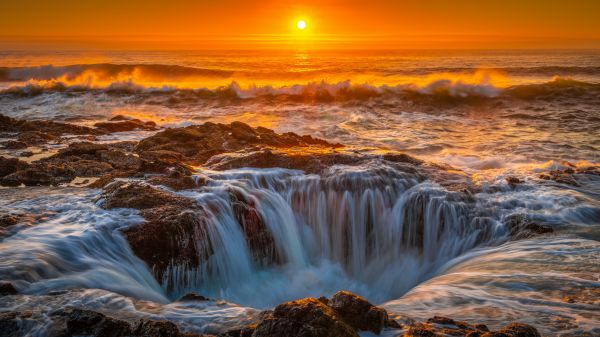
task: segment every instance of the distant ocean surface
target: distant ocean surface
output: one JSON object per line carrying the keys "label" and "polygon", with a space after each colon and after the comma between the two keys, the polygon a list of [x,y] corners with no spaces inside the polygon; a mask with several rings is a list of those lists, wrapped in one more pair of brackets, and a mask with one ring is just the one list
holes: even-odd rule
{"label": "distant ocean surface", "polygon": [[[46,278],[20,243],[25,239],[56,262],[63,242],[75,247],[101,246],[103,252],[122,252],[121,242],[89,224],[114,228],[141,221],[133,213],[100,211],[88,202],[95,192],[64,192],[54,190],[45,195],[17,189],[0,189],[0,209],[21,209],[33,212],[52,211],[67,214],[38,227],[46,231],[44,239],[32,229],[0,242],[0,280],[24,280],[28,295],[75,286],[91,289],[72,298],[57,298],[52,301],[74,302],[92,308],[101,308],[96,298],[105,298],[105,305],[124,315],[156,315],[154,306],[140,300],[162,301],[161,314],[191,331],[215,331],[233,321],[243,321],[248,310],[270,308],[279,302],[303,296],[321,296],[346,287],[398,314],[410,314],[421,320],[439,313],[460,319],[497,323],[520,319],[538,327],[547,335],[587,336],[600,335],[600,175],[583,174],[577,186],[553,182],[540,182],[540,173],[600,165],[600,51],[432,51],[291,51],[271,52],[249,51],[178,51],[50,52],[0,51],[0,113],[19,119],[51,120],[86,125],[120,115],[155,121],[159,126],[175,127],[212,122],[240,121],[280,132],[296,132],[347,145],[402,151],[468,176],[483,189],[475,197],[478,212],[497,220],[515,213],[524,214],[556,229],[556,234],[473,249],[428,269],[403,260],[391,267],[375,265],[363,275],[345,275],[339,265],[326,259],[298,269],[264,270],[243,281],[244,286],[207,287],[199,292],[242,305],[227,307],[182,308],[166,301],[176,296],[153,284],[145,289],[131,267],[117,268],[103,259],[73,262],[75,271],[61,274],[59,269]],[[86,279],[88,271],[103,271],[106,284],[133,282],[117,290]],[[149,135],[147,131],[112,134],[103,141],[138,140]],[[288,179],[279,172],[252,171],[232,174],[231,179],[247,182],[244,174],[267,175]],[[513,190],[505,180],[517,176],[524,184]],[[444,243],[450,247],[466,244],[453,236]],[[25,309],[37,303],[14,303],[0,305]],[[576,304],[563,300],[567,296],[578,296]],[[214,314],[225,309],[227,317]],[[93,241],[100,236],[109,243]],[[385,281],[377,277],[389,273]]]}

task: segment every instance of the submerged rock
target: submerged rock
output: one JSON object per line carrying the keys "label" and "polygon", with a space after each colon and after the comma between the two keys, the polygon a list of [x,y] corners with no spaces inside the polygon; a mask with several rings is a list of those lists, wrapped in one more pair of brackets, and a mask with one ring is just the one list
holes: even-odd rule
{"label": "submerged rock", "polygon": [[299,300],[280,304],[257,325],[252,335],[254,337],[269,337],[292,336],[317,337],[358,337],[357,332],[337,315],[334,310],[315,298],[306,298]]}

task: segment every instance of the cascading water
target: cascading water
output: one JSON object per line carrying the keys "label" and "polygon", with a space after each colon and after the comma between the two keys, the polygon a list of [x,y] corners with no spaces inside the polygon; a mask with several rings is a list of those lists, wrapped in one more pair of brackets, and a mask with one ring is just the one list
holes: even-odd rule
{"label": "cascading water", "polygon": [[[212,255],[196,269],[173,264],[163,276],[163,285],[174,299],[190,290],[249,306],[268,307],[284,301],[304,296],[328,295],[343,288],[352,290],[376,301],[396,298],[423,280],[432,276],[445,262],[474,247],[502,235],[490,235],[493,226],[481,227],[473,218],[469,197],[459,192],[451,192],[412,173],[408,173],[377,163],[359,167],[333,167],[325,175],[305,175],[299,171],[275,169],[262,170],[248,169],[208,174],[209,185],[199,191],[183,192],[188,197],[195,198],[200,205],[207,205],[210,220],[206,235],[197,235],[199,247],[212,247]],[[255,206],[256,210],[270,237],[261,243],[268,246],[255,247],[247,242],[242,224],[238,220],[232,194]],[[256,254],[257,248],[264,253]]]}

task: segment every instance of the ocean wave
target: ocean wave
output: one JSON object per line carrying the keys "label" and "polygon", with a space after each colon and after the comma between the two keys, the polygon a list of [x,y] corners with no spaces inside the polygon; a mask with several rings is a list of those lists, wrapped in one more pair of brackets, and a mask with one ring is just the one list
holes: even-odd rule
{"label": "ocean wave", "polygon": [[495,98],[534,99],[543,98],[596,96],[600,94],[600,84],[580,81],[568,78],[556,77],[549,82],[501,87],[496,85],[488,73],[482,72],[466,79],[461,77],[451,78],[433,78],[428,82],[418,84],[412,83],[378,86],[366,83],[354,83],[349,80],[332,83],[324,81],[280,86],[266,85],[261,86],[253,85],[243,86],[233,80],[227,85],[210,88],[205,87],[189,88],[170,85],[152,85],[130,78],[104,83],[92,81],[30,80],[21,85],[14,85],[0,91],[1,95],[33,96],[48,93],[64,92],[73,94],[78,93],[133,94],[154,96],[167,95],[176,95],[183,100],[206,99],[250,99],[276,97],[294,100],[323,102],[357,100],[366,100],[376,97],[394,97],[415,100],[436,97],[444,100],[467,101]]}
{"label": "ocean wave", "polygon": [[113,82],[128,77],[150,79],[154,79],[158,81],[179,81],[191,78],[214,77],[228,78],[233,72],[224,70],[199,68],[176,65],[154,64],[117,64],[103,63],[101,64],[81,64],[62,66],[57,66],[49,65],[30,67],[0,67],[0,81],[4,82],[25,81],[47,81],[51,80],[65,82],[71,82],[84,80],[87,78],[97,81],[104,81]]}

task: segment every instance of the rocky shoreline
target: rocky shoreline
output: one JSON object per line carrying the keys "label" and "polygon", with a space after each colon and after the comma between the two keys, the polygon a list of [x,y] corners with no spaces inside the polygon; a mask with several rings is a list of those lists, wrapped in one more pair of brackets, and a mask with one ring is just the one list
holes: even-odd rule
{"label": "rocky shoreline", "polygon": [[[145,220],[142,224],[124,229],[123,234],[135,254],[148,265],[157,281],[162,282],[169,267],[177,264],[198,269],[214,252],[211,240],[203,240],[204,246],[197,245],[197,237],[207,237],[208,213],[213,211],[210,204],[201,206],[194,200],[176,193],[182,190],[201,188],[209,183],[201,170],[220,171],[247,167],[292,169],[318,175],[330,174],[335,166],[386,165],[410,174],[420,181],[428,180],[435,181],[468,202],[478,187],[465,175],[443,166],[425,162],[400,152],[350,148],[308,136],[302,136],[292,133],[278,134],[271,130],[238,122],[227,124],[207,123],[180,128],[159,130],[156,124],[119,116],[91,127],[44,121],[21,121],[0,115],[0,136],[3,148],[14,156],[0,156],[0,185],[10,188],[29,186],[62,186],[73,185],[104,190],[97,201],[104,209],[135,208]],[[357,336],[357,331],[369,331],[377,335],[384,330],[398,330],[397,336],[420,336],[519,337],[540,336],[535,327],[514,323],[492,332],[483,324],[470,324],[436,316],[425,322],[391,319],[386,311],[349,292],[340,291],[331,298],[307,298],[280,304],[274,310],[264,312],[255,324],[230,330],[220,336],[238,337],[305,336]],[[179,331],[174,323],[148,320],[127,322],[93,311],[69,308],[49,313],[53,336],[89,335],[94,336],[197,336]],[[273,238],[253,201],[232,189],[227,192],[234,206],[235,218],[241,227],[254,259],[267,264],[281,264],[282,258],[273,243]],[[511,217],[506,224],[516,239],[553,232],[552,228],[523,217]],[[540,183],[551,181],[577,186],[578,174],[600,174],[599,167],[547,171],[539,176]],[[31,312],[1,312],[0,317],[0,336],[19,336],[21,325]],[[11,235],[19,225],[35,225],[35,216],[24,214],[0,214],[0,237]],[[105,142],[96,141],[101,135],[132,130],[156,131],[156,133],[139,141]],[[24,161],[19,151],[48,144],[62,144],[56,152],[32,161]],[[3,296],[18,296],[18,291],[11,284],[1,284],[0,289]],[[510,186],[515,188],[522,182],[517,178],[507,179]],[[206,300],[197,295],[188,298]]]}
{"label": "rocky shoreline", "polygon": [[[525,324],[513,323],[493,332],[484,324],[471,324],[445,317],[435,316],[423,322],[418,322],[408,318],[390,316],[385,309],[373,305],[363,298],[347,291],[339,291],[329,299],[324,297],[316,298],[306,298],[283,303],[270,310],[259,313],[256,323],[230,329],[217,335],[205,335],[182,331],[172,322],[162,320],[141,319],[133,321],[116,318],[96,311],[70,307],[59,309],[42,314],[48,318],[45,335],[52,337],[65,336],[118,337],[138,336],[159,337],[270,337],[293,336],[320,337],[358,337],[360,332],[367,332],[378,335],[385,331],[387,336],[439,337],[444,336],[487,337],[537,337],[541,336],[535,327]],[[41,314],[31,311],[6,311],[0,313],[0,336],[7,337],[21,336],[22,329],[27,326],[34,316]],[[0,286],[1,296],[16,296],[16,290],[10,285],[5,283]],[[194,294],[188,294],[178,301],[211,301],[210,299]]]}

